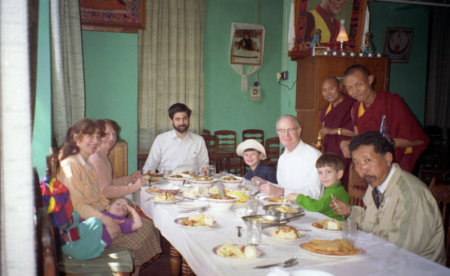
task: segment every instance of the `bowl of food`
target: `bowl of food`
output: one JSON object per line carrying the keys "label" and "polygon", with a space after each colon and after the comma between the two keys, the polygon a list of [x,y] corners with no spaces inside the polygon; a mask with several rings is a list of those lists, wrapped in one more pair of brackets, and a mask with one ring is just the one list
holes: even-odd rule
{"label": "bowl of food", "polygon": [[225,189],[237,189],[241,184],[244,178],[231,175],[232,176],[224,176],[220,178],[220,180],[222,183]]}
{"label": "bowl of food", "polygon": [[261,227],[262,228],[271,227],[275,226],[280,225],[280,221],[277,217],[269,215],[251,215],[249,216],[243,216],[242,218],[245,222],[252,221],[256,221],[260,223]]}
{"label": "bowl of food", "polygon": [[304,209],[298,205],[282,203],[280,204],[272,204],[266,205],[263,207],[267,215],[271,215],[276,217],[280,219],[280,220],[294,218],[292,217],[297,217],[304,214]]}
{"label": "bowl of food", "polygon": [[171,174],[173,175],[166,176],[166,180],[167,179],[169,183],[176,185],[180,185],[179,186],[183,185],[186,179],[183,175],[179,174]]}
{"label": "bowl of food", "polygon": [[180,186],[176,184],[172,183],[171,183],[163,185],[155,186],[156,189],[156,187],[158,188],[160,192],[166,192],[171,193],[175,195],[180,191]]}
{"label": "bowl of food", "polygon": [[209,196],[205,198],[206,201],[211,209],[215,210],[219,210],[223,211],[230,210],[234,203],[236,202],[237,198],[233,196],[229,196],[225,195],[223,198],[220,194],[210,194]]}
{"label": "bowl of food", "polygon": [[190,183],[194,186],[209,187],[214,183],[215,179],[211,177],[207,176],[196,176],[190,179]]}

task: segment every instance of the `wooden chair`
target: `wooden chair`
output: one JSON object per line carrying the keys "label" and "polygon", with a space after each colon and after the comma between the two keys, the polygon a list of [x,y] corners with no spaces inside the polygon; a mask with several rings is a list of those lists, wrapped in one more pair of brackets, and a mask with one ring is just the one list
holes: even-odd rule
{"label": "wooden chair", "polygon": [[210,130],[206,129],[202,129],[201,133],[199,134],[201,135],[206,134],[211,135],[211,134]]}
{"label": "wooden chair", "polygon": [[[229,171],[231,173],[238,175],[243,175],[245,172],[245,167],[242,158],[238,157],[235,152],[237,145],[237,136],[236,131],[228,130],[219,130],[214,132],[214,136],[217,138],[218,148],[219,151],[229,151],[229,157],[224,158],[224,160],[220,160],[220,168],[226,167]],[[224,167],[224,162],[226,164]]]}
{"label": "wooden chair", "polygon": [[247,129],[242,131],[242,141],[244,141],[247,139],[254,139],[261,143],[264,147],[264,132],[263,130],[255,129]]}
{"label": "wooden chair", "polygon": [[349,171],[348,192],[350,204],[352,206],[360,206],[364,208],[363,198],[368,186],[357,173],[352,163],[350,167]]}
{"label": "wooden chair", "polygon": [[279,137],[272,137],[265,140],[265,147],[267,158],[265,161],[265,164],[271,166],[275,167],[276,170],[278,160],[281,153],[281,146],[280,142]]}
{"label": "wooden chair", "polygon": [[447,256],[447,267],[450,267],[450,185],[437,185],[436,178],[433,177],[430,183],[429,187],[431,192],[435,198],[438,204],[441,211],[443,225],[446,233],[445,236],[445,244]]}
{"label": "wooden chair", "polygon": [[216,151],[218,146],[218,142],[217,137],[214,136],[209,134],[204,134],[200,135],[202,136],[205,142],[207,150],[208,150],[209,162],[211,164],[216,165]]}

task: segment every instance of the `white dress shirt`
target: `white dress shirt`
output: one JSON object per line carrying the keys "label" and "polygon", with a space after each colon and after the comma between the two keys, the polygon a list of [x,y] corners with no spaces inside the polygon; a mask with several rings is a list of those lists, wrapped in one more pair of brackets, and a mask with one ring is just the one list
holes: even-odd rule
{"label": "white dress shirt", "polygon": [[150,170],[155,173],[156,169],[161,172],[169,170],[173,173],[179,173],[183,171],[198,172],[203,168],[208,167],[209,161],[208,154],[203,137],[190,132],[183,138],[178,137],[174,129],[170,131],[164,132],[156,137],[152,146],[148,157],[143,167],[143,172]]}
{"label": "white dress shirt", "polygon": [[302,141],[300,141],[296,148],[291,153],[286,149],[278,160],[277,173],[278,184],[285,189],[283,194],[296,193],[306,195],[314,199],[320,199],[322,192],[322,186],[320,183],[318,173],[316,167],[315,168],[316,161],[321,155],[320,151],[306,144]]}

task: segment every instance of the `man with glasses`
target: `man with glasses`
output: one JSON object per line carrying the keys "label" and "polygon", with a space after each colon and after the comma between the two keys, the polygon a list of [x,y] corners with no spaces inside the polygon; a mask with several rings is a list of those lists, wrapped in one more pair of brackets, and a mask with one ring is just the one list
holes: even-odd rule
{"label": "man with glasses", "polygon": [[289,115],[284,115],[277,121],[276,128],[281,144],[285,147],[284,153],[279,157],[277,168],[277,177],[279,185],[276,185],[260,178],[256,179],[261,183],[260,189],[262,193],[275,196],[280,196],[292,193],[303,194],[315,199],[319,199],[321,195],[322,191],[317,171],[315,167],[316,160],[320,157],[321,152],[313,147],[303,142],[300,137],[301,131],[301,127],[299,122],[295,116]]}

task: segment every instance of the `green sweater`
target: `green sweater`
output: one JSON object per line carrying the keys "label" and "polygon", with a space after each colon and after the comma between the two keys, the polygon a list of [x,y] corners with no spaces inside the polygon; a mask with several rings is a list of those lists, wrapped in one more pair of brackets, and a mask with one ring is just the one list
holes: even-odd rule
{"label": "green sweater", "polygon": [[321,198],[317,200],[313,199],[308,196],[301,194],[300,193],[296,199],[297,204],[309,211],[319,212],[329,217],[334,218],[341,221],[345,219],[344,218],[335,214],[331,207],[329,207],[332,199],[331,195],[340,200],[348,204],[349,204],[349,199],[348,194],[344,187],[341,184],[339,180],[338,182],[334,184],[330,187],[325,188],[324,193]]}

